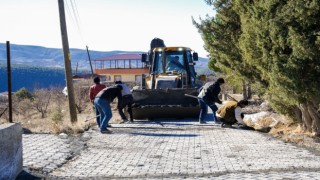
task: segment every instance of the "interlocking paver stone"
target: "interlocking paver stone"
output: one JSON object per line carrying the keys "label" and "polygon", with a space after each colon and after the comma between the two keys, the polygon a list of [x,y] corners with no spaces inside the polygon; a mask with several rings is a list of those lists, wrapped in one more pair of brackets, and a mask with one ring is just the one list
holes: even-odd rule
{"label": "interlocking paver stone", "polygon": [[48,134],[28,134],[23,136],[23,168],[29,171],[35,170],[38,172],[42,172],[47,174],[51,172],[58,167],[67,162],[67,158],[71,153],[70,146],[67,140],[61,139],[57,136]]}
{"label": "interlocking paver stone", "polygon": [[[174,120],[158,122],[140,121],[129,124],[114,124],[112,130],[114,134],[100,134],[97,129],[91,129],[85,133],[87,146],[70,160],[66,160],[71,152],[71,148],[66,139],[61,139],[53,135],[23,135],[24,151],[24,167],[29,167],[41,164],[43,169],[48,170],[48,178],[54,178],[67,179],[71,178],[80,179],[97,179],[101,178],[114,179],[122,178],[139,179],[252,179],[320,179],[320,157],[307,149],[290,144],[258,132],[233,128],[221,128],[216,124],[210,122],[204,125],[200,125],[194,120]],[[44,147],[48,148],[48,153],[42,151]],[[36,161],[40,156],[41,162]]]}

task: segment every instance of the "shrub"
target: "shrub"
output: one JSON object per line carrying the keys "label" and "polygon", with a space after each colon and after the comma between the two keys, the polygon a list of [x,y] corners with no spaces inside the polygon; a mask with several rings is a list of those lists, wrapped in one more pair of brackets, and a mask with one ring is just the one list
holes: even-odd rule
{"label": "shrub", "polygon": [[52,95],[52,94],[49,90],[43,89],[35,89],[34,93],[33,108],[36,110],[41,113],[41,118],[45,118],[47,114],[48,110],[48,109]]}
{"label": "shrub", "polygon": [[22,88],[19,90],[15,93],[14,92],[14,96],[16,96],[19,101],[26,99],[31,99],[29,100],[33,99],[33,95],[25,88]]}
{"label": "shrub", "polygon": [[59,108],[58,108],[53,111],[51,120],[57,124],[63,121],[63,114],[61,109]]}

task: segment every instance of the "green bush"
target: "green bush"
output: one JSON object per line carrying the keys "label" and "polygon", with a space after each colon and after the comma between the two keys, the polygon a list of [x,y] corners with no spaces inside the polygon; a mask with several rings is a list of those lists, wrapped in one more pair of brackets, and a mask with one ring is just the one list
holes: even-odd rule
{"label": "green bush", "polygon": [[26,99],[32,100],[33,99],[33,95],[25,88],[22,88],[19,90],[15,93],[14,92],[14,96],[16,96],[19,101]]}
{"label": "green bush", "polygon": [[61,109],[58,108],[54,110],[52,114],[52,119],[51,117],[52,121],[53,121],[58,124],[59,123],[63,121],[63,114],[61,110]]}

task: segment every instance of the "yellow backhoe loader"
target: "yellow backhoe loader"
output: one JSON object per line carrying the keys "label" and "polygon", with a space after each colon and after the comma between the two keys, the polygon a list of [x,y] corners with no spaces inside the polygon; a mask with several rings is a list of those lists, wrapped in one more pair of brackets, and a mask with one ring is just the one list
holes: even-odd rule
{"label": "yellow backhoe loader", "polygon": [[148,54],[142,54],[142,61],[148,65],[150,70],[149,73],[142,78],[142,85],[139,89],[135,89],[132,91],[134,100],[133,111],[133,115],[135,119],[173,118],[179,118],[198,117],[200,109],[196,98],[192,98],[184,95],[187,94],[197,96],[198,92],[197,91],[201,86],[203,84],[196,84],[196,74],[194,66],[196,61],[198,60],[198,54],[187,47],[166,47],[162,39],[156,38],[151,41],[151,47]]}

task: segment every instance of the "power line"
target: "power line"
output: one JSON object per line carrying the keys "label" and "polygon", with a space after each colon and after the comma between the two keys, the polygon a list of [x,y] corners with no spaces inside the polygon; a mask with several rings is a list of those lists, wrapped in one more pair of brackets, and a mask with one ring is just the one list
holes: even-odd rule
{"label": "power line", "polygon": [[[86,44],[84,38],[82,34],[81,25],[80,17],[76,2],[75,0],[65,0],[69,16],[71,17],[72,23],[76,25],[78,32],[80,36],[81,40],[83,44]],[[71,4],[71,9],[69,4],[69,3]],[[78,64],[80,62],[79,60]],[[72,12],[71,10],[72,8]]]}
{"label": "power line", "polygon": [[84,37],[83,37],[81,28],[80,23],[80,18],[76,3],[76,1],[74,0],[66,0],[65,3],[67,7],[68,14],[70,17],[73,24],[75,25],[77,30],[79,34],[83,44],[85,44],[84,41]]}
{"label": "power line", "polygon": [[79,24],[80,20],[80,17],[77,9],[76,2],[75,0],[70,0],[73,12],[73,14],[75,18],[76,23],[78,28],[78,32],[79,30],[81,36],[82,32],[81,34],[80,22]]}
{"label": "power line", "polygon": [[65,6],[66,4],[68,14],[72,22],[75,23],[75,21],[69,7],[68,2],[69,1],[65,1]]}

